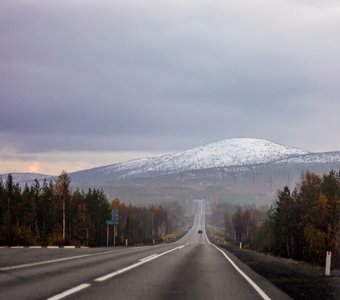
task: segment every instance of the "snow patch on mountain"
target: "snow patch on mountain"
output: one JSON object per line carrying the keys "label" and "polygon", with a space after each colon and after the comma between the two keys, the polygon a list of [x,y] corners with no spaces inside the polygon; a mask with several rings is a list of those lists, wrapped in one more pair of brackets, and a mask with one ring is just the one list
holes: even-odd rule
{"label": "snow patch on mountain", "polygon": [[288,147],[260,139],[243,138],[241,139],[228,139],[219,142],[197,147],[189,150],[149,158],[134,160],[123,163],[112,165],[97,169],[97,172],[104,172],[108,174],[113,173],[125,173],[120,176],[125,177],[151,172],[152,173],[163,172],[168,173],[185,171],[220,167],[224,167],[248,165],[272,162],[294,155],[300,155],[307,154],[310,152],[292,147]]}
{"label": "snow patch on mountain", "polygon": [[[18,183],[23,186],[26,182],[28,185],[32,184],[35,180],[36,178],[41,184],[44,180],[48,181],[52,180],[52,182],[55,178],[55,176],[46,175],[42,174],[34,173],[12,173],[13,182]],[[1,174],[0,176],[0,180],[6,181],[8,176],[8,174]]]}
{"label": "snow patch on mountain", "polygon": [[[340,152],[313,153],[293,147],[288,147],[260,139],[242,138],[240,139],[229,139],[201,146],[181,152],[172,153],[148,158],[138,159],[116,164],[70,173],[73,182],[77,183],[92,183],[111,182],[130,179],[147,178],[154,178],[159,176],[175,174],[183,172],[216,168],[223,168],[224,171],[231,170],[234,172],[240,171],[245,168],[266,164],[290,164],[294,165],[303,164],[340,164]],[[44,179],[51,180],[55,180],[56,176],[51,176],[39,174],[15,173],[13,176],[14,181],[19,183],[32,182],[36,177],[41,183]],[[3,174],[1,179],[6,180],[8,174]]]}
{"label": "snow patch on mountain", "polygon": [[276,162],[274,163],[280,164],[284,163],[297,164],[312,164],[339,163],[340,161],[340,152],[325,152],[323,153],[311,153],[304,155],[293,156]]}

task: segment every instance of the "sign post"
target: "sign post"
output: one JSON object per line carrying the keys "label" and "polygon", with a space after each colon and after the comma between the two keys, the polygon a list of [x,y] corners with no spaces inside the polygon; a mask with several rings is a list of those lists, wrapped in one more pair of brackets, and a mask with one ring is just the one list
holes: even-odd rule
{"label": "sign post", "polygon": [[109,225],[113,225],[114,227],[114,245],[115,247],[115,225],[118,225],[119,221],[119,214],[118,210],[114,209],[112,209],[111,214],[111,220],[106,220],[107,228],[107,247],[109,244]]}
{"label": "sign post", "polygon": [[115,236],[116,234],[115,229],[115,225],[113,225],[113,230],[114,234],[113,232],[114,236],[114,247],[115,245]]}
{"label": "sign post", "polygon": [[107,226],[107,241],[106,245],[108,248],[109,240],[109,224],[107,223],[106,222]]}

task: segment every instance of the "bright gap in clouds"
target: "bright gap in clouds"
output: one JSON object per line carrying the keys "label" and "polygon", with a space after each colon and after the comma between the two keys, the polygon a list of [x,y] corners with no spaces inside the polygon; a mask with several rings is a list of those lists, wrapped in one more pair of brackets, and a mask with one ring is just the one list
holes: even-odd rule
{"label": "bright gap in clouds", "polygon": [[28,165],[27,170],[24,171],[28,171],[30,173],[38,173],[42,172],[40,170],[40,163],[36,161]]}
{"label": "bright gap in clouds", "polygon": [[0,12],[0,172],[34,171],[49,174],[58,174],[64,169],[68,172],[110,164],[164,152],[182,150],[228,138],[245,137],[259,138],[312,151],[340,150],[338,135],[340,103],[340,38],[340,2],[335,0],[227,0],[147,1],[124,0],[68,0],[50,1],[28,0],[2,0]]}
{"label": "bright gap in clouds", "polygon": [[[6,159],[2,160],[0,167],[0,174],[22,172],[47,174],[48,175],[59,175],[63,169],[68,172],[72,172],[107,165],[135,159],[148,157],[160,154],[159,152],[57,152],[51,153],[17,154],[10,155],[6,153]],[[4,157],[4,153],[0,154]]]}

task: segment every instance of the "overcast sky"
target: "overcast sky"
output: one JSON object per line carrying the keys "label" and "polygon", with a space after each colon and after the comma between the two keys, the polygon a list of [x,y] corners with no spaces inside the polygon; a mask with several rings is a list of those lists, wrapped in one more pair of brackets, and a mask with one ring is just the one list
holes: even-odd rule
{"label": "overcast sky", "polygon": [[312,151],[340,150],[340,2],[336,0],[176,0],[169,1],[108,0],[1,0],[0,12],[0,173],[26,171],[58,174],[63,169],[72,171],[160,153],[181,150],[227,138],[242,137],[262,138]]}

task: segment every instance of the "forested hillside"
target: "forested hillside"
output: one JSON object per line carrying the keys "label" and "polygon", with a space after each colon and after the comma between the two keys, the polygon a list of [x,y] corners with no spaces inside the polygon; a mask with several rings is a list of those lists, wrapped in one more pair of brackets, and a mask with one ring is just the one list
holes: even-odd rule
{"label": "forested hillside", "polygon": [[[268,252],[285,257],[311,262],[315,264],[324,264],[326,250],[333,251],[333,264],[340,268],[340,174],[333,171],[322,176],[307,172],[303,176],[292,192],[287,186],[278,192],[275,202],[265,214],[263,209],[244,207],[237,207],[233,205],[220,204],[219,209],[224,208],[225,238],[238,242],[242,242],[244,246],[264,252]],[[216,220],[221,221],[221,214],[215,207]]]}
{"label": "forested hillside", "polygon": [[[110,203],[102,190],[90,189],[85,192],[76,188],[74,192],[70,187],[70,179],[67,173],[63,172],[54,183],[45,181],[41,184],[37,179],[31,186],[26,185],[22,189],[19,184],[14,182],[10,173],[5,181],[0,180],[0,245],[74,245],[95,246],[106,245],[106,220],[111,219],[111,209],[119,210],[119,224],[116,228],[116,244],[125,244],[125,239],[129,239],[129,244],[151,243],[153,239],[161,241],[168,234],[184,226],[184,211],[178,203],[172,203],[162,206],[139,207],[122,203],[119,199],[115,199]],[[112,228],[110,240],[113,234]]]}

